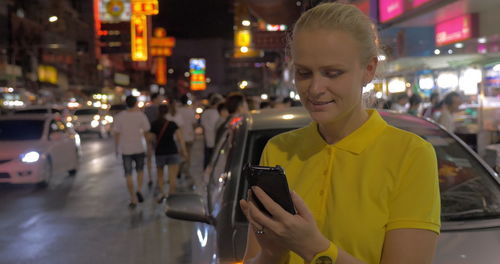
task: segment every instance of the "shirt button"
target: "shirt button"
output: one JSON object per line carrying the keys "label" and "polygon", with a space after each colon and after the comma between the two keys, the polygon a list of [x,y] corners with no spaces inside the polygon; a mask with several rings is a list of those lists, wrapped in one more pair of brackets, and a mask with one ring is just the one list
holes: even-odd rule
{"label": "shirt button", "polygon": [[323,196],[324,194],[324,190],[322,190],[319,192],[320,196]]}
{"label": "shirt button", "polygon": [[328,175],[328,171],[326,169],[323,173],[325,176]]}

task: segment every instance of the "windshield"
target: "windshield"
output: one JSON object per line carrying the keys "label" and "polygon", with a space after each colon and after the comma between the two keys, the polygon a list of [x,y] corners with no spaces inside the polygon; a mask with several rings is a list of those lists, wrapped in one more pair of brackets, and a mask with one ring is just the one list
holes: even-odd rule
{"label": "windshield", "polygon": [[[49,109],[47,108],[41,108],[39,109],[29,109],[17,110],[16,109],[15,114],[42,114],[49,113]],[[60,111],[55,109],[50,110],[54,113],[60,113]]]}
{"label": "windshield", "polygon": [[36,140],[42,137],[44,120],[0,120],[0,141],[21,140]]}
{"label": "windshield", "polygon": [[[433,144],[437,154],[442,208],[442,221],[473,219],[492,217],[500,215],[500,192],[497,181],[496,183],[491,175],[472,154],[467,151],[459,142],[442,130],[431,124],[426,121],[425,125],[420,124],[410,127],[398,126],[401,128],[417,134]],[[278,134],[284,132],[284,130],[261,130],[251,132],[248,138],[247,145],[246,161],[252,164],[258,164],[264,147],[269,139]]]}
{"label": "windshield", "polygon": [[79,109],[81,110],[76,110],[74,114],[75,115],[97,115],[98,113],[98,109]]}

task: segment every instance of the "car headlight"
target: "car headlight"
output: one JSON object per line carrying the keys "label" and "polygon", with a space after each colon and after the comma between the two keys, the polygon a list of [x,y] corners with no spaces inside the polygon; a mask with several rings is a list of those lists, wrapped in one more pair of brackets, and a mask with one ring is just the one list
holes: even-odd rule
{"label": "car headlight", "polygon": [[93,118],[93,120],[100,120],[100,115],[94,115]]}
{"label": "car headlight", "polygon": [[21,158],[22,162],[27,163],[33,163],[38,161],[40,157],[40,154],[38,152],[34,151],[31,151],[27,153],[21,155]]}
{"label": "car headlight", "polygon": [[99,125],[99,121],[95,120],[92,120],[91,123],[91,127],[94,128],[98,127]]}

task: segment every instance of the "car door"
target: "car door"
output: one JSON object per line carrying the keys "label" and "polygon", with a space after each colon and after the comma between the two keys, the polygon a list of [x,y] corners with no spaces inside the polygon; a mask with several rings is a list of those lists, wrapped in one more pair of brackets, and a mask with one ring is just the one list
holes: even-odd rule
{"label": "car door", "polygon": [[51,148],[51,152],[54,169],[62,169],[67,170],[72,169],[75,165],[76,147],[73,139],[70,134],[67,130],[65,124],[61,120],[57,120],[53,119],[50,124],[49,129],[49,140]]}

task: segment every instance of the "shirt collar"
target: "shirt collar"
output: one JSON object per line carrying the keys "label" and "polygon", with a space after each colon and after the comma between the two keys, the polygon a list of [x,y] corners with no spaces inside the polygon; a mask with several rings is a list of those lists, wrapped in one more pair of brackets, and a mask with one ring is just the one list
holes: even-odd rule
{"label": "shirt collar", "polygon": [[361,126],[353,132],[338,142],[332,145],[327,144],[327,142],[323,139],[318,130],[317,123],[313,121],[310,125],[309,129],[314,135],[312,138],[314,145],[318,145],[324,147],[333,147],[356,154],[360,154],[371,144],[375,141],[375,140],[383,131],[388,125],[387,124],[376,110],[370,109],[371,110],[366,110],[369,116],[368,120]]}

